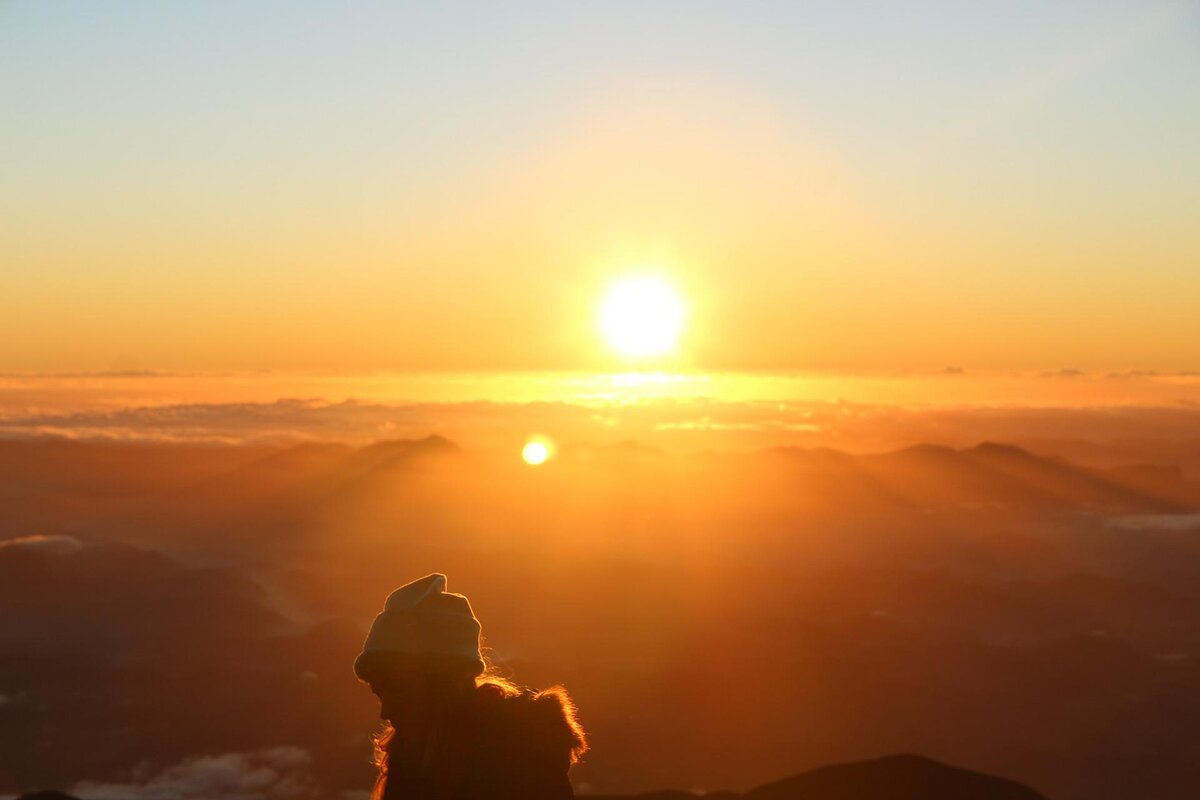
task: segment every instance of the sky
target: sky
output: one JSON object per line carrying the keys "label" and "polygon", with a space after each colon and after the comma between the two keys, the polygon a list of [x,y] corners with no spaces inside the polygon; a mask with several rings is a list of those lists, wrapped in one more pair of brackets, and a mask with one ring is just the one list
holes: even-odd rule
{"label": "sky", "polygon": [[8,2],[0,2],[0,371],[23,373],[126,370],[505,371],[611,371],[631,368],[596,335],[596,308],[606,286],[625,275],[652,273],[671,281],[687,304],[687,323],[676,351],[651,366],[668,370],[1190,370],[1200,366],[1200,2],[640,3]]}

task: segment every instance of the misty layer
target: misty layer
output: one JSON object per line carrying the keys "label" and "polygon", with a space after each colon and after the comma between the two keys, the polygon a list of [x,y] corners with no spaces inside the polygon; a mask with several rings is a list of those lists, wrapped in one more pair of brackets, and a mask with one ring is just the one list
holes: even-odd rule
{"label": "misty layer", "polygon": [[580,790],[611,793],[668,785],[742,791],[784,774],[891,752],[910,752],[1016,779],[1058,799],[1127,797],[1132,783],[1147,796],[1188,798],[1200,785],[1194,759],[1200,720],[1200,488],[1164,448],[1155,461],[1092,468],[999,443],[959,449],[928,445],[868,456],[821,449],[778,448],[737,455],[673,456],[646,446],[567,446],[538,468],[436,438],[352,446],[239,447],[91,444],[46,440],[0,442],[0,788],[123,784],[141,763],[153,774],[193,758],[290,746],[308,755],[304,774],[326,792],[370,786],[367,733],[377,712],[349,670],[376,603],[403,576],[446,570],[472,595],[492,658],[528,685],[570,684],[596,745],[573,775]]}

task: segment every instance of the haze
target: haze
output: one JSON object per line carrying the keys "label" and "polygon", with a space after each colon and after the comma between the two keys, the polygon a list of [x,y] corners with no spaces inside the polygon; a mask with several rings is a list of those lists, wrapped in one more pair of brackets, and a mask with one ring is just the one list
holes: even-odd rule
{"label": "haze", "polygon": [[593,745],[570,775],[578,795],[716,792],[709,800],[897,800],[896,770],[956,777],[952,800],[1193,800],[1200,795],[1200,2],[570,2],[5,2],[0,8],[0,800],[51,788],[85,800],[366,800],[379,707],[350,667],[387,592],[426,573],[444,572],[481,617],[488,656],[519,684],[568,687]]}

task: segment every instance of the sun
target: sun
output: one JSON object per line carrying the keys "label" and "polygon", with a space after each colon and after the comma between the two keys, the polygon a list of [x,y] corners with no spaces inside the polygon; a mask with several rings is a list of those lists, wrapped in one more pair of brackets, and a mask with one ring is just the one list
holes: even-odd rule
{"label": "sun", "polygon": [[666,355],[674,351],[684,323],[684,304],[680,296],[670,284],[658,277],[637,277],[623,280],[613,285],[605,295],[600,312],[600,330],[610,347],[622,355],[630,357],[645,357]]}
{"label": "sun", "polygon": [[543,464],[552,456],[552,445],[547,441],[540,438],[536,438],[528,441],[524,446],[522,450],[522,458],[528,465],[537,466]]}

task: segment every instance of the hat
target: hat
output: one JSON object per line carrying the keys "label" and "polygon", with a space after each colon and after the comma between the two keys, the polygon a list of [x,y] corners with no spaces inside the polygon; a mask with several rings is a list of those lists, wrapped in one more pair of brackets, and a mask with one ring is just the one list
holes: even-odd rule
{"label": "hat", "polygon": [[447,577],[443,574],[435,573],[401,586],[388,596],[383,611],[377,615],[365,640],[362,653],[355,659],[354,669],[357,676],[364,680],[368,665],[377,656],[387,656],[404,667],[427,673],[460,673],[472,676],[482,674],[485,666],[479,651],[480,626],[465,595],[446,593]]}

